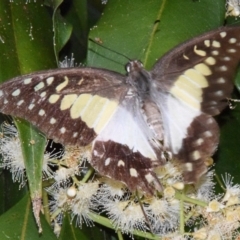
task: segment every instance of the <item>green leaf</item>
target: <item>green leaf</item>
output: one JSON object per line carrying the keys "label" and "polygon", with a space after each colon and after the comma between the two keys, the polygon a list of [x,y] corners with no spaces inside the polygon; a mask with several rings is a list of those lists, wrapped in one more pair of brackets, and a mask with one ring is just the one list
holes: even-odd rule
{"label": "green leaf", "polygon": [[[36,233],[37,231],[37,227],[32,211],[31,203],[28,195],[27,195],[7,212],[0,216],[0,239],[3,240],[15,239],[22,240],[32,240],[38,238]],[[44,218],[41,218],[41,220],[44,230],[43,234],[41,234],[41,240],[47,239],[48,240],[55,240],[57,239],[52,230]]]}
{"label": "green leaf", "polygon": [[77,239],[86,240],[90,239],[99,240],[106,239],[110,239],[109,234],[106,234],[100,227],[96,227],[92,226],[90,227],[85,224],[80,228],[77,225],[75,220],[71,220],[69,215],[67,213],[66,216],[64,218],[62,227],[60,235],[58,239],[60,240],[69,239]]}
{"label": "green leaf", "polygon": [[[132,59],[141,59],[147,69],[154,65],[156,60],[173,47],[182,42],[188,39],[207,31],[221,26],[224,21],[224,16],[225,7],[224,3],[217,2],[213,0],[205,1],[192,1],[186,0],[180,1],[176,0],[168,1],[164,0],[160,1],[153,0],[143,1],[136,1],[118,0],[109,2],[106,7],[103,15],[96,27],[90,32],[91,39],[100,38],[104,46],[123,54]],[[118,54],[100,47],[94,43],[90,43],[87,62],[88,66],[107,68],[113,70],[124,73],[124,64],[128,61]]]}
{"label": "green leaf", "polygon": [[56,0],[52,1],[45,1],[45,4],[47,4],[53,8],[53,15],[52,19],[53,21],[54,41],[54,50],[57,63],[58,61],[58,55],[61,50],[70,38],[72,32],[72,28],[71,24],[68,23],[65,18],[62,17],[59,7],[63,2],[63,0]]}
{"label": "green leaf", "polygon": [[5,212],[18,202],[22,197],[26,195],[27,191],[27,187],[26,186],[23,188],[19,189],[19,184],[18,182],[14,183],[12,179],[12,175],[8,170],[4,170],[0,169],[1,170],[0,177],[0,190],[1,194],[0,203],[0,215]]}
{"label": "green leaf", "polygon": [[0,3],[0,14],[1,18],[0,31],[0,51],[1,55],[0,62],[0,80],[2,81],[10,78],[19,75],[38,70],[56,66],[53,56],[53,49],[48,47],[52,45],[52,36],[51,19],[47,12],[45,7],[43,7],[41,3],[28,3],[27,5],[25,0],[20,0],[11,2],[7,0],[2,0]]}
{"label": "green leaf", "polygon": [[73,54],[74,58],[75,59],[77,63],[85,61],[87,48],[87,44],[88,38],[87,39],[89,29],[88,28],[88,20],[87,1],[85,0],[77,1],[79,0],[72,0],[71,4],[69,7],[69,11],[68,11],[64,14],[64,18],[72,25],[72,33],[71,37],[68,42],[66,48],[65,46],[62,52],[61,50],[61,57],[69,56]]}
{"label": "green leaf", "polygon": [[28,180],[29,190],[30,188],[30,194],[33,204],[34,214],[38,223],[40,228],[40,222],[38,222],[38,217],[40,213],[41,208],[42,190],[42,171],[43,167],[42,166],[44,154],[46,143],[46,137],[41,133],[32,125],[28,122],[24,120],[19,119],[15,119],[15,123],[18,129],[19,136],[21,140],[21,144],[24,161],[26,168],[26,172]]}
{"label": "green leaf", "polygon": [[[46,8],[40,2],[36,3],[32,2],[27,4],[25,0],[22,0],[11,2],[7,0],[2,0],[0,3],[0,14],[1,18],[0,33],[1,38],[0,51],[0,79],[2,81],[15,76],[42,69],[51,68],[56,66],[54,55],[52,37],[51,19]],[[27,176],[28,178],[31,197],[36,204],[36,199],[41,199],[42,193],[42,178],[41,167],[43,159],[43,152],[46,140],[36,129],[26,122],[20,123],[20,121],[15,121],[20,134]],[[35,142],[37,144],[30,144]]]}
{"label": "green leaf", "polygon": [[240,183],[240,174],[239,176],[240,162],[239,160],[240,152],[240,105],[236,103],[237,104],[232,103],[235,105],[235,109],[231,110],[226,110],[225,114],[222,114],[219,119],[220,124],[221,128],[220,142],[216,158],[217,160],[215,168],[219,176],[225,176],[225,172],[231,174],[234,178],[234,183]]}

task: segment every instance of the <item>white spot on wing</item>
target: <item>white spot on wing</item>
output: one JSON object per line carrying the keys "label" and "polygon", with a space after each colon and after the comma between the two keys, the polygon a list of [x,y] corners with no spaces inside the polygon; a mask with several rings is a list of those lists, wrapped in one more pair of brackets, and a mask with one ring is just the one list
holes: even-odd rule
{"label": "white spot on wing", "polygon": [[221,47],[221,43],[219,41],[213,40],[212,45],[212,46],[216,48],[220,48]]}
{"label": "white spot on wing", "polygon": [[219,96],[223,96],[224,94],[222,90],[220,90],[215,92],[214,91],[214,95]]}
{"label": "white spot on wing", "polygon": [[208,131],[206,131],[203,133],[204,137],[212,137],[212,132]]}
{"label": "white spot on wing", "polygon": [[130,170],[129,171],[131,176],[133,177],[137,177],[138,175],[137,170],[134,168],[130,168]]}
{"label": "white spot on wing", "polygon": [[45,114],[45,111],[42,109],[40,109],[38,113],[41,117],[42,116]]}
{"label": "white spot on wing", "polygon": [[224,61],[230,61],[232,59],[230,57],[226,56],[222,58]]}
{"label": "white spot on wing", "polygon": [[76,138],[78,136],[78,132],[74,132],[73,137],[74,138]]}
{"label": "white spot on wing", "polygon": [[201,156],[199,151],[198,150],[194,150],[196,151],[192,152],[192,156],[193,160],[197,160],[200,159]]}
{"label": "white spot on wing", "polygon": [[214,50],[210,53],[213,53],[211,54],[215,56],[219,55],[219,51],[215,50]]}
{"label": "white spot on wing", "polygon": [[54,77],[50,77],[46,79],[47,84],[50,85],[51,85],[54,79]]}
{"label": "white spot on wing", "polygon": [[232,49],[234,48],[230,49],[227,49],[227,52],[230,53],[236,53],[236,49]]}
{"label": "white spot on wing", "polygon": [[50,120],[50,124],[55,124],[56,123],[56,119],[52,117]]}
{"label": "white spot on wing", "polygon": [[42,82],[38,83],[34,88],[34,91],[37,91],[41,89],[45,86],[44,82]]}
{"label": "white spot on wing", "polygon": [[213,118],[208,118],[207,123],[208,124],[210,125],[211,124],[214,122]]}
{"label": "white spot on wing", "polygon": [[125,166],[125,164],[123,160],[119,160],[117,165],[118,167],[123,166]]}
{"label": "white spot on wing", "polygon": [[35,104],[31,103],[28,107],[29,110],[32,110],[34,108]]}
{"label": "white spot on wing", "polygon": [[23,83],[26,85],[31,83],[32,79],[33,78],[27,78],[25,79],[24,79]]}
{"label": "white spot on wing", "polygon": [[108,166],[110,164],[111,158],[108,158],[106,159],[104,164],[106,165],[104,166]]}
{"label": "white spot on wing", "polygon": [[21,92],[20,89],[16,89],[16,90],[12,92],[12,96],[18,96],[20,93]]}
{"label": "white spot on wing", "polygon": [[224,66],[220,66],[219,69],[221,71],[227,71],[227,66],[223,65]]}
{"label": "white spot on wing", "polygon": [[21,100],[17,102],[17,105],[20,106],[24,101],[25,100]]}
{"label": "white spot on wing", "polygon": [[220,36],[223,38],[228,34],[224,31],[225,32],[220,32]]}
{"label": "white spot on wing", "polygon": [[237,42],[237,39],[235,38],[231,38],[228,40],[230,41],[228,42],[232,44]]}
{"label": "white spot on wing", "polygon": [[60,131],[63,135],[66,131],[66,128],[64,127],[63,126],[60,130]]}
{"label": "white spot on wing", "polygon": [[145,175],[145,179],[149,182],[147,183],[152,183],[154,180],[154,178],[151,173],[149,173]]}
{"label": "white spot on wing", "polygon": [[218,83],[222,84],[226,82],[226,80],[222,77],[221,77],[217,80],[217,84]]}
{"label": "white spot on wing", "polygon": [[203,144],[202,143],[205,141],[201,138],[200,138],[195,141],[195,145],[199,146]]}
{"label": "white spot on wing", "polygon": [[204,43],[206,47],[210,47],[210,40],[204,40]]}
{"label": "white spot on wing", "polygon": [[189,172],[193,171],[193,167],[192,163],[188,162],[189,163],[185,163],[185,170]]}
{"label": "white spot on wing", "polygon": [[41,93],[40,96],[42,98],[46,96],[46,92],[45,91]]}

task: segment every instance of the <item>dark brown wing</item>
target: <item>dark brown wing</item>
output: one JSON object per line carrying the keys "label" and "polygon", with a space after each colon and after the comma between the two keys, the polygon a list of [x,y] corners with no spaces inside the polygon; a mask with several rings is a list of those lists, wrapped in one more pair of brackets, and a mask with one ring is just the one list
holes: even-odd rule
{"label": "dark brown wing", "polygon": [[152,135],[141,114],[138,103],[138,96],[132,93],[130,85],[125,85],[125,77],[119,74],[107,70],[86,68],[75,68],[71,69],[61,69],[39,72],[19,77],[0,85],[0,111],[4,113],[23,118],[35,125],[50,138],[65,145],[77,145],[84,146],[92,143],[92,156],[89,160],[94,168],[102,174],[123,182],[133,191],[140,190],[150,194],[154,193],[154,188],[161,191],[161,186],[153,170],[153,166],[161,164],[165,162],[158,158],[161,152],[158,145],[152,140]]}
{"label": "dark brown wing", "polygon": [[157,81],[160,87],[188,105],[194,107],[199,107],[199,103],[202,111],[210,115],[216,115],[220,113],[227,104],[226,97],[229,97],[233,89],[233,81],[240,58],[240,27],[223,27],[192,39],[176,47],[160,59],[154,66],[152,70],[152,74]]}
{"label": "dark brown wing", "polygon": [[226,98],[230,97],[233,87],[233,82],[237,66],[240,60],[240,27],[224,27],[207,33],[190,40],[176,47],[168,53],[155,64],[151,72],[153,79],[152,97],[157,103],[161,111],[164,125],[164,142],[174,156],[184,162],[185,178],[186,182],[194,182],[207,170],[204,162],[208,157],[212,156],[218,146],[219,136],[218,125],[212,117],[220,113],[227,104]]}
{"label": "dark brown wing", "polygon": [[[59,69],[39,72],[15,78],[0,85],[0,111],[3,113],[23,118],[35,125],[50,138],[63,144],[72,145],[86,145],[93,141],[97,134],[105,124],[103,120],[107,122],[111,117],[118,105],[120,100],[126,95],[127,87],[124,83],[124,76],[113,72],[99,69],[83,68],[77,68],[65,69]],[[108,116],[104,115],[103,108],[108,109]]]}

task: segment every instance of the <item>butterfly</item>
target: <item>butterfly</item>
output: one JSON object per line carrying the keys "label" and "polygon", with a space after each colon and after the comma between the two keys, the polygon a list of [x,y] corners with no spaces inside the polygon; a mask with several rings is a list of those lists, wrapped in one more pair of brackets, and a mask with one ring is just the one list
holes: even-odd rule
{"label": "butterfly", "polygon": [[0,112],[23,118],[35,125],[50,138],[65,145],[91,146],[91,156],[90,163],[100,174],[122,182],[132,191],[137,190],[149,195],[162,190],[161,184],[153,169],[166,164],[166,155],[178,160],[182,166],[185,183],[195,183],[207,170],[204,163],[216,150],[219,140],[219,128],[213,116],[218,115],[227,105],[226,98],[230,97],[233,87],[233,80],[240,57],[240,27],[222,27],[192,39],[178,46],[166,54],[156,62],[151,71],[145,70],[141,62],[136,60],[131,61],[126,65],[127,76],[106,69],[88,68],[64,68],[38,72],[14,78],[0,85]]}

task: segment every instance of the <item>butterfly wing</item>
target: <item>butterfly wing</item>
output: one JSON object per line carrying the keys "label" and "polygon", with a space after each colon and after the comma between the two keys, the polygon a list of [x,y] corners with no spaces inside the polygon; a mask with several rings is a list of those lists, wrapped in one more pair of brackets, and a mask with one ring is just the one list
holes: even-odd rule
{"label": "butterfly wing", "polygon": [[225,27],[205,34],[189,41],[175,48],[168,53],[155,64],[151,73],[154,80],[154,86],[152,92],[152,98],[156,100],[163,116],[164,132],[164,143],[170,150],[174,156],[184,162],[185,178],[186,182],[195,182],[206,170],[204,160],[212,155],[217,148],[219,131],[215,120],[211,117],[220,113],[227,104],[226,98],[230,97],[233,87],[233,80],[237,66],[240,60],[240,27]]}
{"label": "butterfly wing", "polygon": [[156,190],[162,190],[161,186],[153,170],[154,166],[164,165],[165,161],[161,156],[162,147],[159,142],[153,140],[154,136],[148,125],[146,123],[142,115],[141,109],[139,106],[140,102],[137,96],[133,95],[125,98],[110,121],[105,129],[97,137],[94,143],[93,157],[92,161],[94,166],[96,166],[99,171],[105,175],[109,176],[126,183],[128,187],[131,191],[140,190],[151,195]]}
{"label": "butterfly wing", "polygon": [[[1,112],[7,114],[20,117],[29,121],[36,126],[48,136],[56,141],[66,145],[79,145],[84,146],[92,142],[96,136],[98,131],[103,128],[114,112],[121,98],[125,93],[126,89],[123,84],[123,76],[119,74],[110,72],[107,73],[102,70],[96,70],[92,76],[90,68],[73,68],[71,69],[61,69],[39,72],[15,78],[2,84],[0,88],[0,98]],[[102,111],[103,106],[109,110],[104,123],[101,122],[104,114]]]}
{"label": "butterfly wing", "polygon": [[142,117],[139,108],[137,95],[131,94],[132,90],[130,86],[125,83],[125,77],[119,74],[107,70],[86,68],[74,68],[70,69],[59,69],[34,73],[13,79],[0,85],[0,109],[2,113],[8,114],[26,119],[37,127],[50,138],[65,145],[76,145],[81,146],[92,145],[92,159],[90,159],[92,166],[102,174],[123,182],[133,191],[138,188],[145,192],[149,193],[153,191],[153,187],[148,185],[152,183],[156,188],[160,190],[161,186],[152,170],[153,165],[162,163],[158,156],[160,152],[158,144],[152,141],[152,135]]}

